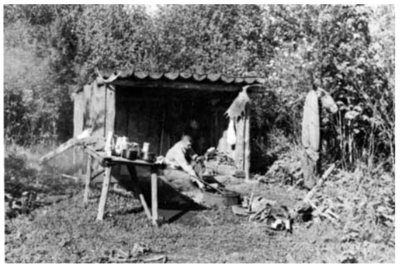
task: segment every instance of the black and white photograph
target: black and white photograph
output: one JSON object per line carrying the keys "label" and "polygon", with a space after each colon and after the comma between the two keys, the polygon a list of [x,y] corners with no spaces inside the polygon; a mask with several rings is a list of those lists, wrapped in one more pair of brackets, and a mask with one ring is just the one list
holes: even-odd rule
{"label": "black and white photograph", "polygon": [[4,205],[3,263],[8,264],[216,264],[337,264],[350,263],[395,265],[395,15],[397,7],[389,3],[280,3],[150,3],[132,1],[127,3],[16,4],[10,1],[2,5],[3,24],[2,115],[3,129],[1,146]]}

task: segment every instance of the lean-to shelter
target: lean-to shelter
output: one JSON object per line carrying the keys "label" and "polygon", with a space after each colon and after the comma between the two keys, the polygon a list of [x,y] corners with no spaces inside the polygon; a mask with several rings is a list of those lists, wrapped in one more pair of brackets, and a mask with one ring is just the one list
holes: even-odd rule
{"label": "lean-to shelter", "polygon": [[[239,117],[235,116],[235,125],[236,141],[234,145],[228,144],[228,127],[230,120],[226,112],[228,108],[232,108],[232,103],[246,92],[251,96],[252,91],[259,91],[260,87],[251,87],[257,85],[264,84],[264,79],[257,77],[234,77],[218,74],[197,74],[181,72],[154,73],[130,71],[118,72],[102,70],[97,72],[97,77],[86,85],[73,92],[74,108],[73,115],[74,137],[52,152],[43,156],[42,160],[55,167],[63,174],[83,176],[86,170],[86,156],[78,144],[78,136],[89,129],[93,130],[90,137],[105,139],[110,131],[115,135],[128,137],[130,142],[136,142],[141,145],[145,142],[150,143],[150,152],[165,156],[166,152],[181,138],[182,134],[187,133],[193,136],[193,149],[199,154],[204,154],[209,147],[214,147],[221,151],[226,153],[234,159],[237,169],[247,172],[245,177],[249,177],[250,157],[250,115],[248,108]],[[113,181],[119,180],[128,173],[120,167],[114,167],[112,173]],[[97,178],[101,179],[100,173]]]}
{"label": "lean-to shelter", "polygon": [[92,136],[100,136],[105,137],[110,130],[117,136],[127,136],[130,141],[139,143],[150,142],[150,150],[157,155],[165,155],[168,149],[179,140],[183,133],[190,133],[194,139],[193,149],[201,155],[210,147],[215,147],[230,154],[234,158],[238,168],[244,170],[246,166],[244,151],[246,147],[245,142],[251,139],[246,139],[245,122],[245,117],[239,118],[236,127],[237,140],[234,146],[227,144],[227,131],[229,120],[225,113],[234,100],[246,85],[262,84],[265,79],[254,77],[232,77],[219,74],[195,74],[179,72],[172,73],[122,72],[117,73],[104,71],[98,73],[98,77],[89,84],[78,90],[74,94],[74,138],[88,128],[92,128]]}

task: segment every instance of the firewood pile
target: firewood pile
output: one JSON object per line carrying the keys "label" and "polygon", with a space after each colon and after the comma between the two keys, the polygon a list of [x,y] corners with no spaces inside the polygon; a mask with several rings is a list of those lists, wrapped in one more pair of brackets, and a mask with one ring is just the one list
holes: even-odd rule
{"label": "firewood pile", "polygon": [[213,161],[217,163],[219,165],[228,165],[235,166],[235,162],[233,158],[230,157],[230,156],[223,152],[221,152],[214,148],[211,148],[206,152],[205,157],[206,161]]}
{"label": "firewood pile", "polygon": [[274,162],[265,175],[261,181],[265,183],[284,182],[282,183],[296,184],[302,177],[301,164],[300,151],[293,155],[293,152],[284,154],[280,157],[280,159]]}
{"label": "firewood pile", "polygon": [[210,148],[204,155],[205,159],[204,164],[207,170],[210,174],[217,175],[223,175],[232,176],[238,178],[245,178],[245,172],[237,168],[234,159],[224,152],[221,152],[214,148]]}

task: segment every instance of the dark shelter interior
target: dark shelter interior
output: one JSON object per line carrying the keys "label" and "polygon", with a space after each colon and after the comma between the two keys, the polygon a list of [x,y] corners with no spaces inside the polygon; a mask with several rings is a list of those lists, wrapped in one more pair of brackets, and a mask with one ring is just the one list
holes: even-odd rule
{"label": "dark shelter interior", "polygon": [[129,141],[136,141],[140,143],[146,142],[150,142],[150,150],[158,155],[165,155],[169,148],[181,138],[182,134],[190,134],[193,138],[193,148],[197,153],[202,154],[210,147],[217,147],[219,142],[228,126],[228,120],[224,113],[237,95],[237,92],[217,91],[189,89],[177,89],[168,86],[162,89],[151,87],[142,86],[133,88],[128,86],[122,86],[116,85],[116,106],[115,135],[129,137]]}

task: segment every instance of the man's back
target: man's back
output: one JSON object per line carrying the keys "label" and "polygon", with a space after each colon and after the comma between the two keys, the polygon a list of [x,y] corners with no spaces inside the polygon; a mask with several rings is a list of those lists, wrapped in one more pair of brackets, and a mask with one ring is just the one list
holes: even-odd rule
{"label": "man's back", "polygon": [[191,157],[196,155],[189,145],[188,149],[187,142],[180,140],[182,141],[177,142],[167,153],[165,158],[168,165],[172,168],[177,169],[175,168],[180,168],[189,173],[194,175],[194,172],[190,164]]}
{"label": "man's back", "polygon": [[175,157],[183,154],[184,157],[186,154],[186,149],[184,144],[182,141],[178,141],[173,147],[169,149],[166,155],[166,160],[172,162],[176,161],[175,160]]}

